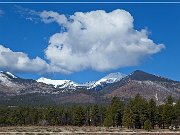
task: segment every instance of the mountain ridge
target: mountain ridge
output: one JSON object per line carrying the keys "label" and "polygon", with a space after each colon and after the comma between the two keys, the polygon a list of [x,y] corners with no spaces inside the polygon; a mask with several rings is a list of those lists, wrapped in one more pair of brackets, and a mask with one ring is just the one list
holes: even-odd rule
{"label": "mountain ridge", "polygon": [[[115,72],[117,73],[111,73],[104,77],[96,81],[91,81],[83,83],[77,83],[71,80],[53,80],[43,77],[40,78],[35,81],[39,82],[43,82],[42,83],[54,85],[55,88],[64,88],[75,89],[79,87],[79,88],[92,89],[100,90],[103,87],[109,84],[116,82],[120,80],[124,77],[126,76],[126,75],[119,72]],[[99,88],[96,87],[100,86],[99,87]]]}
{"label": "mountain ridge", "polygon": [[144,72],[145,71],[136,70],[130,74],[126,75],[119,73],[113,73],[106,76],[94,82],[87,82],[87,84],[83,84],[79,85],[77,83],[75,88],[74,86],[74,82],[70,80],[66,80],[66,83],[61,87],[57,85],[43,83],[32,79],[24,79],[17,76],[9,72],[0,72],[0,104],[4,103],[12,105],[21,103],[22,104],[27,103],[34,104],[37,100],[38,104],[46,104],[41,100],[45,99],[48,103],[48,101],[52,103],[58,104],[81,103],[107,103],[112,97],[116,96],[124,100],[127,100],[133,97],[137,94],[139,94],[148,100],[152,98],[158,103],[163,103],[165,99],[168,95],[172,95],[176,99],[180,98],[180,82],[159,76]]}

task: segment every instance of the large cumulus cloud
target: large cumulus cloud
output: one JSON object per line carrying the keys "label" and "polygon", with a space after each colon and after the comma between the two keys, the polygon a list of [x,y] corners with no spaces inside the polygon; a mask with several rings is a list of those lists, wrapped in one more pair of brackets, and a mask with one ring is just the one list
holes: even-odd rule
{"label": "large cumulus cloud", "polygon": [[166,47],[162,44],[158,44],[148,37],[148,32],[146,29],[138,30],[135,29],[133,23],[134,20],[130,13],[124,10],[117,9],[111,12],[107,12],[103,10],[92,11],[88,12],[77,12],[72,15],[67,16],[67,15],[56,13],[58,12],[48,11],[38,12],[30,10],[31,18],[36,17],[34,18],[37,22],[37,16],[45,23],[57,23],[59,26],[59,32],[55,33],[50,37],[48,47],[44,50],[46,61],[38,57],[31,59],[28,56],[28,55],[22,52],[15,52],[1,45],[0,46],[0,68],[6,69],[10,69],[15,71],[32,72],[51,72],[70,73],[75,72],[86,69],[90,69],[98,71],[103,71],[125,67],[137,65],[143,60],[161,51],[161,50]]}
{"label": "large cumulus cloud", "polygon": [[50,37],[49,44],[45,52],[46,58],[49,60],[52,67],[56,67],[55,70],[60,70],[62,69],[71,72],[79,71],[85,69],[90,68],[98,71],[102,71],[119,68],[129,66],[133,66],[139,64],[141,60],[147,57],[159,52],[165,46],[162,44],[156,44],[152,40],[148,38],[148,32],[144,29],[139,31],[134,29],[133,22],[133,18],[128,11],[118,9],[108,13],[102,10],[93,11],[84,13],[82,12],[77,12],[73,15],[66,17],[63,15],[50,11],[44,11],[40,13],[42,20],[46,23],[56,22],[65,30],[55,34]]}

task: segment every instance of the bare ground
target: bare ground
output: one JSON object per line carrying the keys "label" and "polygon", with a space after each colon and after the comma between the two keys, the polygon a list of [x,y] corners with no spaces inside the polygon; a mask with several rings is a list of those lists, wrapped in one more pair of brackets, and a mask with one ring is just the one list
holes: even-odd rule
{"label": "bare ground", "polygon": [[119,128],[115,128],[111,127],[112,128],[100,127],[96,127],[92,126],[88,127],[84,127],[66,126],[35,126],[17,127],[11,126],[13,127],[0,127],[0,135],[55,135],[62,134],[60,135],[75,134],[80,134],[78,135],[84,134],[91,135],[91,134],[95,135],[99,134],[106,135],[112,135],[110,134],[117,135],[156,135],[180,135],[180,130],[176,131],[171,131],[167,129],[156,129],[149,132],[148,132],[144,130],[131,130]]}

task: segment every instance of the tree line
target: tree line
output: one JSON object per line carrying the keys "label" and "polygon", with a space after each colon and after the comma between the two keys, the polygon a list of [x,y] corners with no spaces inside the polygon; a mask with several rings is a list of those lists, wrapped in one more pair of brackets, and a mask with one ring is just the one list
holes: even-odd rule
{"label": "tree line", "polygon": [[130,129],[133,128],[140,129],[145,128],[143,129],[149,130],[158,127],[163,129],[173,125],[178,127],[180,124],[180,99],[174,104],[172,96],[167,97],[167,101],[161,105],[157,105],[153,98],[148,101],[146,100],[138,94],[134,98],[130,99],[127,103],[125,103],[116,97],[113,98],[110,105],[87,105],[65,106],[57,107],[59,106],[41,107],[12,107],[14,106],[8,107],[0,107],[0,126],[13,126],[36,125],[49,125],[56,126],[54,125],[63,126],[69,125],[78,126],[95,126],[120,127],[118,128],[125,127]]}

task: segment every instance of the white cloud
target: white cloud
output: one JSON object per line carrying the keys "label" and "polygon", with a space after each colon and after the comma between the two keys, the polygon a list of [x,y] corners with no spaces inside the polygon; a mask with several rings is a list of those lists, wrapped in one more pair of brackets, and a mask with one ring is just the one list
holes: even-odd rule
{"label": "white cloud", "polygon": [[48,69],[48,65],[45,61],[38,57],[37,57],[34,59],[30,59],[27,55],[27,54],[20,52],[14,52],[8,48],[7,48],[2,45],[0,45],[0,68],[3,69],[12,71],[21,72],[39,72],[43,73],[45,70],[45,73]]}
{"label": "white cloud", "polygon": [[65,15],[61,15],[56,12],[50,11],[42,11],[44,12],[39,12],[39,16],[41,17],[43,22],[48,23],[56,22],[60,25],[63,24],[63,25],[67,24],[67,19]]}
{"label": "white cloud", "polygon": [[26,20],[34,21],[38,21],[37,14],[44,23],[50,23],[54,22],[58,23],[60,27],[59,30],[60,32],[54,34],[50,37],[48,46],[45,50],[45,55],[47,62],[38,57],[31,59],[28,56],[28,55],[22,52],[14,52],[8,48],[3,47],[5,46],[0,45],[0,68],[13,71],[26,72],[39,72],[44,73],[51,72],[70,73],[80,71],[86,69],[92,69],[98,71],[103,71],[125,67],[137,65],[144,59],[153,55],[161,51],[161,50],[166,47],[162,44],[156,44],[153,40],[149,39],[147,30],[143,29],[139,31],[134,28],[133,23],[134,20],[130,13],[124,10],[120,10],[118,9],[108,13],[102,10],[93,11],[89,12],[77,12],[67,17],[66,15],[51,11],[36,12],[36,11],[25,9],[20,9],[25,15],[27,11],[31,16]]}
{"label": "white cloud", "polygon": [[46,57],[50,62],[51,67],[58,72],[59,71],[63,70],[71,72],[74,72],[89,68],[98,71],[102,71],[124,67],[138,65],[141,61],[143,59],[161,51],[161,49],[166,47],[162,44],[156,44],[152,40],[148,38],[147,30],[143,29],[139,31],[135,30],[133,23],[133,17],[127,11],[118,9],[108,13],[102,10],[93,11],[84,13],[82,12],[76,12],[75,14],[68,17],[65,16],[52,11],[44,11],[40,13],[40,16],[45,23],[56,22],[62,27],[66,29],[66,31],[56,33],[50,37],[49,44],[45,52]]}

